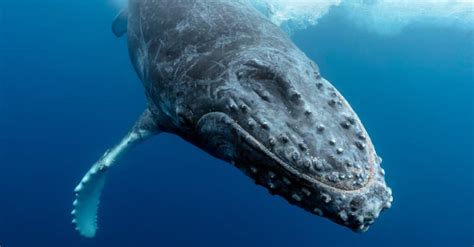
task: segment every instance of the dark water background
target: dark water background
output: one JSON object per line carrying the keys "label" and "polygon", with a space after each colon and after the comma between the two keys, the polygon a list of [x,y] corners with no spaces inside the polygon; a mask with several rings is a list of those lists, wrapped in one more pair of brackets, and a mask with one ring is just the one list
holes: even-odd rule
{"label": "dark water background", "polygon": [[398,35],[382,36],[355,27],[342,17],[344,11],[336,9],[317,26],[294,33],[293,40],[320,65],[322,72],[346,97],[361,117],[373,140],[387,173],[386,178],[394,193],[393,208],[383,213],[372,228],[365,234],[356,234],[327,220],[309,214],[268,193],[230,165],[215,159],[175,136],[162,135],[140,146],[122,160],[109,175],[100,210],[100,228],[96,239],[89,240],[79,237],[70,224],[73,189],[87,169],[105,150],[124,135],[145,106],[142,88],[130,64],[125,40],[115,40],[109,28],[116,11],[94,1],[25,1],[1,0],[0,8],[0,246],[5,247],[58,246],[293,246],[472,246],[474,242],[474,156],[474,120],[474,34],[472,30],[424,25],[411,25]]}

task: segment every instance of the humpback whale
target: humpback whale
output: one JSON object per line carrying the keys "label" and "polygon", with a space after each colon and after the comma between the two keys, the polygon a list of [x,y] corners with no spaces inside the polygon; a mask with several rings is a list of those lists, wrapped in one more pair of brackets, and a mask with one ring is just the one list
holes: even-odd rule
{"label": "humpback whale", "polygon": [[391,190],[386,184],[380,158],[359,118],[345,99],[336,88],[323,78],[317,65],[306,56],[291,40],[288,35],[258,12],[247,0],[130,0],[126,9],[121,12],[113,23],[112,30],[118,36],[127,36],[131,61],[145,89],[147,107],[128,134],[116,145],[108,150],[89,170],[76,188],[72,214],[76,230],[85,237],[94,237],[97,230],[97,213],[101,194],[108,171],[130,148],[162,132],[175,134],[217,158],[232,164],[268,191],[313,214],[327,218],[356,232],[365,232],[383,210],[390,208],[393,199]]}

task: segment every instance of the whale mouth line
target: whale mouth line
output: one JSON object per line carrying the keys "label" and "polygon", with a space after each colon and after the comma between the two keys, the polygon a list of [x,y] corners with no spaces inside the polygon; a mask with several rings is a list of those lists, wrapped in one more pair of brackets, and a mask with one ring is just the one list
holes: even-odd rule
{"label": "whale mouth line", "polygon": [[316,178],[314,178],[304,173],[300,172],[289,164],[281,159],[264,145],[256,138],[247,131],[236,121],[227,114],[223,112],[214,112],[215,114],[219,114],[229,121],[229,124],[243,137],[244,141],[248,143],[253,149],[264,154],[267,157],[278,164],[282,167],[292,175],[296,177],[302,177],[304,182],[308,182],[317,184],[322,187],[339,192],[354,193],[365,189],[370,186],[373,182],[374,172],[374,168],[375,167],[371,166],[369,176],[367,183],[360,187],[356,189],[343,189],[336,187],[330,185]]}

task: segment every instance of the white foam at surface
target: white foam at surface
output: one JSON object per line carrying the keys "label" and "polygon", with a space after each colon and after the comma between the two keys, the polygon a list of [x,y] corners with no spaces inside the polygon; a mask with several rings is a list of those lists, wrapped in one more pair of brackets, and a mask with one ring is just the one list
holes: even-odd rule
{"label": "white foam at surface", "polygon": [[301,28],[311,25],[317,24],[317,21],[322,17],[327,14],[331,7],[339,5],[342,0],[250,0],[256,5],[260,7],[260,11],[264,7],[268,8],[266,14],[271,21],[280,26],[288,22],[292,22]]}
{"label": "white foam at surface", "polygon": [[465,29],[474,29],[474,0],[250,0],[254,3],[262,10],[262,6],[266,8],[265,14],[276,24],[281,26],[291,22],[293,28],[303,29],[310,25],[316,25],[321,18],[331,11],[331,8],[336,7],[342,8],[345,12],[348,20],[367,30],[383,34],[396,34],[412,23],[418,24],[440,26],[453,26]]}
{"label": "white foam at surface", "polygon": [[374,0],[370,1],[356,0],[346,0],[342,6],[349,11],[349,16],[355,23],[372,31],[383,34],[394,34],[398,33],[410,24],[418,24],[434,26],[454,26],[465,29],[474,29],[474,0],[406,0]]}

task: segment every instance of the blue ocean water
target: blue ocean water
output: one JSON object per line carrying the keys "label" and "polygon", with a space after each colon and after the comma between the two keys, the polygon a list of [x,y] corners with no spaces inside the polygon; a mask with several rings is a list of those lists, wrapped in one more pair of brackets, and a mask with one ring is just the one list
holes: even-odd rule
{"label": "blue ocean water", "polygon": [[111,34],[110,24],[117,11],[98,1],[7,0],[0,2],[0,247],[52,246],[366,246],[473,246],[474,237],[474,31],[453,25],[410,24],[398,33],[386,35],[362,28],[346,18],[345,10],[336,7],[316,25],[294,31],[292,37],[296,44],[319,64],[323,75],[340,90],[360,116],[384,162],[387,182],[393,189],[395,200],[391,209],[384,212],[367,233],[358,234],[290,205],[281,198],[272,196],[230,165],[211,157],[195,147],[172,135],[162,135],[140,146],[124,158],[110,173],[101,203],[98,235],[93,239],[82,239],[72,228],[70,215],[74,187],[91,164],[109,147],[124,135],[145,107],[142,87],[129,62],[125,39],[118,40]]}

